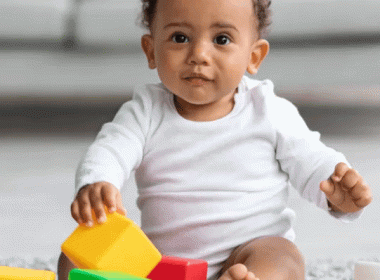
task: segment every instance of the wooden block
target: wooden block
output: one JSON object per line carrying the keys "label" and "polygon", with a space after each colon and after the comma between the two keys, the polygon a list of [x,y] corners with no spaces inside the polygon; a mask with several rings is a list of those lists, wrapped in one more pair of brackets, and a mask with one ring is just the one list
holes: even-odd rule
{"label": "wooden block", "polygon": [[69,276],[68,280],[110,280],[114,279],[125,280],[148,280],[147,278],[143,278],[139,277],[129,274],[121,272],[115,271],[92,270],[88,269],[72,269],[69,274]]}
{"label": "wooden block", "polygon": [[203,260],[190,259],[182,258],[167,256],[163,256],[160,262],[147,277],[148,279],[155,280],[207,280],[207,275],[208,263]]}
{"label": "wooden block", "polygon": [[[151,242],[141,229],[131,220],[116,212],[109,214],[107,211],[107,219],[105,223],[101,224],[95,223],[93,227],[89,228],[80,224],[61,246],[62,251],[78,268],[98,270],[117,271],[123,272],[140,277],[146,277],[160,261],[162,257],[160,253]],[[95,215],[93,211],[93,220],[96,222]]]}
{"label": "wooden block", "polygon": [[55,280],[55,273],[51,271],[41,270],[32,269],[20,268],[4,266],[0,266],[0,279],[3,280]]}

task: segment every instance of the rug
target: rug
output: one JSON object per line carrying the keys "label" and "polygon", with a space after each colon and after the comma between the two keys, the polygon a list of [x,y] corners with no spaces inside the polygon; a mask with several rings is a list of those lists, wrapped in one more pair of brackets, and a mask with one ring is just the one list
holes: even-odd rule
{"label": "rug", "polygon": [[[306,262],[306,280],[353,280],[355,263],[360,260],[365,261],[380,262],[379,258],[375,257],[370,258],[346,260],[332,259],[333,258],[324,259],[318,259]],[[0,266],[6,266],[47,270],[57,273],[57,264],[59,256],[23,257],[18,256],[7,258],[0,258]]]}

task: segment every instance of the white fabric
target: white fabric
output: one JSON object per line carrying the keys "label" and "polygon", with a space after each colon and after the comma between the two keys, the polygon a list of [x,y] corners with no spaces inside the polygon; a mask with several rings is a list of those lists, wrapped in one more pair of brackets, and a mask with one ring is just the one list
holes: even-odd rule
{"label": "white fabric", "polygon": [[128,178],[132,170],[136,170],[136,179],[139,194],[138,205],[141,211],[141,228],[163,254],[205,260],[209,263],[208,279],[213,279],[235,247],[256,237],[267,235],[282,236],[293,241],[295,236],[292,226],[295,215],[294,211],[287,208],[288,188],[290,184],[306,199],[327,210],[326,196],[319,190],[319,183],[330,176],[338,162],[347,162],[344,156],[320,142],[320,134],[309,130],[294,105],[274,94],[272,81],[257,81],[244,76],[235,96],[235,106],[228,115],[215,121],[205,122],[196,122],[184,119],[176,111],[172,94],[161,84],[153,84],[140,87],[136,90],[132,101],[124,103],[112,122],[105,124],[78,169],[76,188],[99,181],[108,181],[120,189]]}

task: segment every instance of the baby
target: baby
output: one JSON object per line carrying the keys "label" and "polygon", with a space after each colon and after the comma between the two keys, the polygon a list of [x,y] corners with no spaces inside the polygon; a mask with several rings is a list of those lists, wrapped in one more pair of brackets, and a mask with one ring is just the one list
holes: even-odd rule
{"label": "baby", "polygon": [[[245,76],[245,72],[255,75],[269,50],[269,43],[261,37],[268,23],[269,0],[144,0],[144,21],[149,29],[149,34],[143,36],[141,42],[150,69],[157,69],[161,83],[138,86],[132,100],[123,105],[112,122],[105,124],[79,165],[76,184],[77,194],[71,208],[73,218],[80,224],[92,225],[91,208],[100,224],[106,220],[105,210],[126,214],[119,191],[132,172],[135,171],[139,197],[137,203],[141,213],[141,227],[162,254],[204,260],[209,264],[208,279],[230,280],[301,279],[305,277],[303,257],[293,242],[295,237],[293,229],[294,212],[287,206],[289,186],[293,186],[302,196],[339,219],[349,221],[358,218],[372,199],[371,190],[357,171],[351,168],[344,156],[321,143],[319,133],[310,131],[294,106],[289,102],[275,95],[270,80],[258,81]],[[67,272],[75,266],[61,253],[58,270],[60,279],[67,279]]]}

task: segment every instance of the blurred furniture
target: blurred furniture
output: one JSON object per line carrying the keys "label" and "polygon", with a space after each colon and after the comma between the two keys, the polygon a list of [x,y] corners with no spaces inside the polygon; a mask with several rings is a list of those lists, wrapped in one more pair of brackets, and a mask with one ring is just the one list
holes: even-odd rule
{"label": "blurred furniture", "polygon": [[[156,72],[148,69],[145,57],[140,47],[140,37],[145,31],[137,24],[141,7],[140,0],[0,0],[0,102],[4,104],[47,103],[97,102],[103,100],[123,101],[129,97],[135,84],[159,81]],[[257,77],[261,79],[269,78],[274,81],[278,93],[299,104],[339,105],[356,106],[380,106],[380,70],[380,0],[282,0],[273,2],[273,24],[268,39],[271,44],[271,50]]]}

